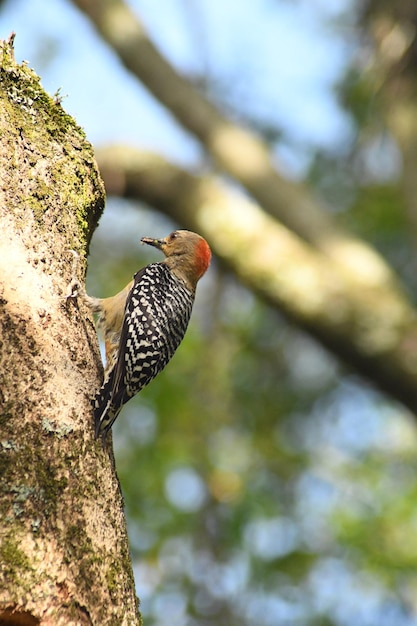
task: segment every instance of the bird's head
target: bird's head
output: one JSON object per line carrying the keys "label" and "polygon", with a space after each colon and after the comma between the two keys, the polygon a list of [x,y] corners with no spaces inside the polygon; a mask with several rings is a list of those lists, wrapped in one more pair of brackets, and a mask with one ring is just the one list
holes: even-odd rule
{"label": "bird's head", "polygon": [[211,260],[211,253],[210,248],[204,238],[193,232],[186,230],[176,230],[163,239],[156,239],[149,237],[143,237],[140,242],[157,248],[163,252],[166,258],[164,263],[194,291],[198,281],[204,274],[208,268]]}

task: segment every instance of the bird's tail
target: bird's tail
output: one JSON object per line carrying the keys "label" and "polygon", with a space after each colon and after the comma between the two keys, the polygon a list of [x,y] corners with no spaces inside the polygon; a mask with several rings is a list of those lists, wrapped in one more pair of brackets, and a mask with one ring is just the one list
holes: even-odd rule
{"label": "bird's tail", "polygon": [[105,380],[102,386],[96,395],[93,401],[94,411],[95,436],[96,440],[101,435],[104,446],[107,434],[118,415],[124,403],[123,398],[119,398],[113,394],[113,386],[114,368]]}

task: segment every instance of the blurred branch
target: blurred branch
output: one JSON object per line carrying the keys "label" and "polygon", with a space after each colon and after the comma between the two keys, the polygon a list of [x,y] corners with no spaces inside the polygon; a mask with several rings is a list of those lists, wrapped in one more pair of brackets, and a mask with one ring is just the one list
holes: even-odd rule
{"label": "blurred branch", "polygon": [[413,410],[417,411],[416,371],[417,330],[415,312],[403,296],[389,267],[371,247],[343,232],[303,185],[285,180],[276,170],[267,149],[256,136],[230,122],[164,59],[149,38],[138,18],[122,0],[73,0],[92,19],[98,30],[124,63],[184,127],[199,139],[218,166],[245,188],[257,202],[258,206],[228,193],[212,180],[194,177],[156,157],[122,150],[102,153],[100,161],[109,191],[146,201],[172,216],[179,222],[202,232],[209,240],[217,254],[250,286],[364,375]]}
{"label": "blurred branch", "polygon": [[258,206],[244,197],[227,189],[213,178],[192,175],[155,155],[120,146],[100,150],[97,155],[101,171],[108,193],[147,202],[188,228],[196,230],[208,239],[214,251],[242,280],[246,285],[283,312],[298,325],[305,329],[336,355],[348,363],[373,383],[417,413],[417,324],[415,312],[395,283],[364,290],[360,273],[356,281],[353,274],[342,271],[338,265],[329,263],[327,258],[267,214]]}
{"label": "blurred branch", "polygon": [[273,215],[305,241],[309,242],[356,277],[361,276],[363,284],[373,286],[392,279],[390,270],[380,257],[360,241],[342,232],[337,226],[331,216],[323,210],[304,186],[287,180],[277,172],[270,155],[263,143],[253,134],[235,125],[228,120],[184,78],[180,76],[155,47],[137,16],[123,0],[72,0],[90,18],[99,32],[120,58],[124,64],[175,117],[180,124],[199,139],[218,167],[238,181],[267,212]]}

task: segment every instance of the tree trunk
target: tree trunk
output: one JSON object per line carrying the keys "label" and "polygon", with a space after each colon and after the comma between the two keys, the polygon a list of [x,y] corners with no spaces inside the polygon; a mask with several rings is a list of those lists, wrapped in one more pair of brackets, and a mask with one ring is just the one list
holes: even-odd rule
{"label": "tree trunk", "polygon": [[[29,68],[15,64],[11,40],[0,47],[0,175],[1,179],[0,284],[0,602],[0,624],[55,625],[105,624],[124,625],[140,623],[120,492],[111,447],[104,449],[94,438],[90,399],[99,385],[102,373],[94,327],[87,311],[76,301],[64,298],[74,269],[80,279],[85,267],[85,257],[91,235],[103,208],[104,190],[91,149],[82,132],[62,109],[60,103],[45,94],[36,75]],[[77,251],[81,260],[75,265],[72,250]]]}

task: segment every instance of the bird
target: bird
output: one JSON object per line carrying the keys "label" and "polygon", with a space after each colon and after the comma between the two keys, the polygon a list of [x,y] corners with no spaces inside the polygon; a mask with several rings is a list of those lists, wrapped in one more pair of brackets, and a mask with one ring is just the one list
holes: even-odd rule
{"label": "bird", "polygon": [[125,403],[139,392],[160,373],[172,357],[184,337],[190,318],[198,282],[208,269],[211,259],[211,250],[205,239],[196,233],[186,230],[176,230],[164,238],[142,237],[141,242],[156,248],[166,256],[164,260],[152,263],[139,270],[124,289],[112,297],[102,299],[89,296],[84,292],[84,299],[92,311],[98,314],[98,329],[104,334],[106,359],[104,381],[93,400],[95,432],[95,439],[102,437],[103,446],[108,433]]}

